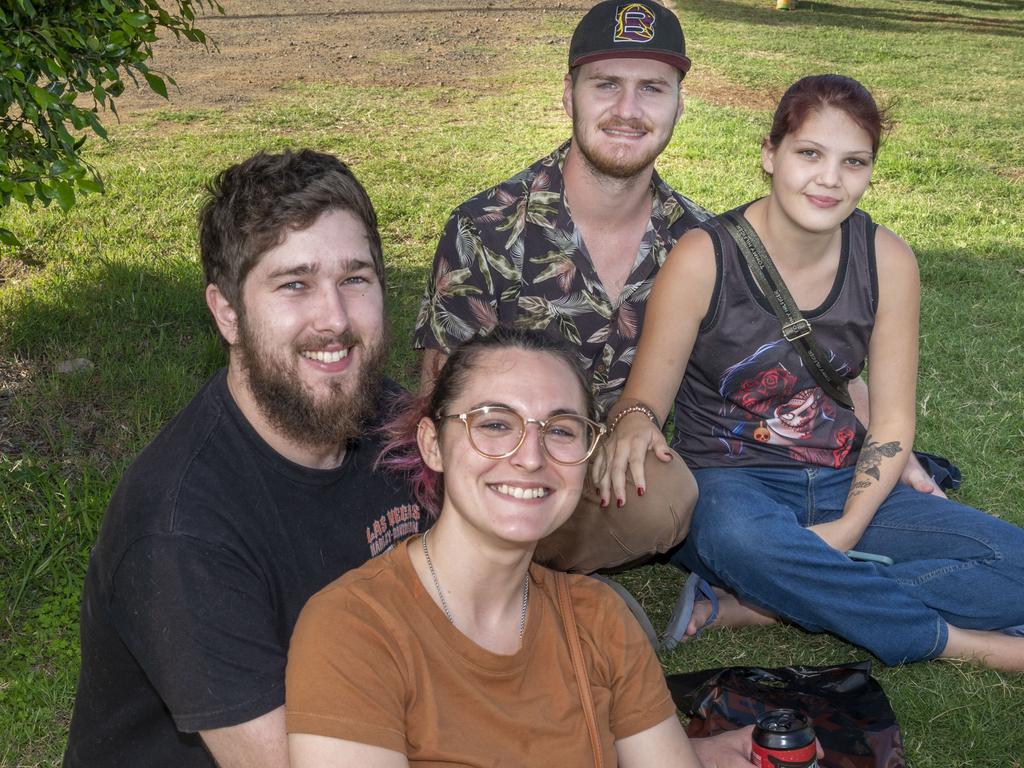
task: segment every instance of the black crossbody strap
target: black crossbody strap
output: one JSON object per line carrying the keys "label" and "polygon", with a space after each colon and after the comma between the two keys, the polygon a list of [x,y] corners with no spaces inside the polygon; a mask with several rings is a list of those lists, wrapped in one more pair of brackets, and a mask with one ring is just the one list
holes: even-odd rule
{"label": "black crossbody strap", "polygon": [[784,338],[792,344],[804,360],[810,373],[828,396],[841,406],[853,410],[853,404],[848,392],[848,381],[837,373],[828,360],[827,356],[814,339],[810,323],[803,317],[758,235],[742,215],[727,213],[722,218],[723,223],[736,242],[740,252],[745,259],[752,275],[780,321]]}

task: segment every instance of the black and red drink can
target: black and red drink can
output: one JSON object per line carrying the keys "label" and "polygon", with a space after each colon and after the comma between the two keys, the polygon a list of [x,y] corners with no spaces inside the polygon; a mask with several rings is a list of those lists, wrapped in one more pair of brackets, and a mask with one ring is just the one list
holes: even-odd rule
{"label": "black and red drink can", "polygon": [[757,720],[753,732],[751,762],[759,768],[818,768],[817,751],[814,730],[808,718],[795,709],[776,709],[761,715]]}

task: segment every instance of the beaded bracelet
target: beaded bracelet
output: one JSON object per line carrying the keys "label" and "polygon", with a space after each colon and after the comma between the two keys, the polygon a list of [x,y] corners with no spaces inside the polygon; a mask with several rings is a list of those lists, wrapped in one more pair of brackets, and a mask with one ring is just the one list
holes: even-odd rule
{"label": "beaded bracelet", "polygon": [[653,410],[648,406],[642,403],[636,403],[625,408],[616,415],[609,427],[609,433],[613,432],[618,424],[625,415],[634,412],[640,412],[645,414],[655,426],[656,428],[661,429],[659,422]]}

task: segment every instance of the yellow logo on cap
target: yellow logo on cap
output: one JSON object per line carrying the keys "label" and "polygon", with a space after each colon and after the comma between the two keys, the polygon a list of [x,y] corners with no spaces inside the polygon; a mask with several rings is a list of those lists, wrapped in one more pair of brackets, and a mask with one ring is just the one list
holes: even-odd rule
{"label": "yellow logo on cap", "polygon": [[652,11],[642,3],[631,3],[617,7],[616,26],[612,42],[637,42],[644,43],[649,42],[653,39],[655,32],[655,17]]}

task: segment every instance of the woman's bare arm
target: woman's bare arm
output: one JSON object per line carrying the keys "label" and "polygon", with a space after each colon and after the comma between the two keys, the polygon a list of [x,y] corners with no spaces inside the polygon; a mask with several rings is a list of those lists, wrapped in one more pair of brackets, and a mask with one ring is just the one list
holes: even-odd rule
{"label": "woman's bare arm", "polygon": [[[677,242],[657,276],[647,305],[640,342],[622,396],[609,413],[609,422],[614,424],[617,414],[640,403],[653,410],[661,426],[668,418],[702,320],[707,312],[714,287],[716,272],[714,248],[709,235],[704,230],[691,230]],[[659,428],[641,410],[624,414],[605,444],[605,451],[594,460],[593,477],[604,500],[609,498],[609,490],[619,499],[624,499],[627,470],[638,487],[645,487],[644,462],[648,452],[652,451],[663,461],[671,460],[672,453]]]}
{"label": "woman's bare arm", "polygon": [[867,431],[842,516],[835,521],[810,528],[833,547],[845,551],[854,547],[881,504],[897,482],[909,456],[914,436],[915,420],[920,288],[916,259],[908,245],[889,230],[879,226],[876,237],[879,301],[868,353],[870,416]]}

